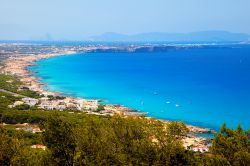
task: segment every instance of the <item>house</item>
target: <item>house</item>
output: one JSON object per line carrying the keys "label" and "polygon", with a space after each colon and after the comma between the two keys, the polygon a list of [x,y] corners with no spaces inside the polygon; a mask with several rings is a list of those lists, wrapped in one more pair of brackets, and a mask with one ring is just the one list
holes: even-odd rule
{"label": "house", "polygon": [[24,102],[20,101],[16,101],[15,103],[14,101],[13,107],[17,107],[16,106],[24,104]]}
{"label": "house", "polygon": [[47,102],[42,102],[39,106],[39,108],[43,109],[52,110],[54,109],[54,105],[53,107],[52,102],[46,101]]}
{"label": "house", "polygon": [[70,109],[77,109],[77,105],[74,103],[66,103],[67,108]]}
{"label": "house", "polygon": [[23,130],[27,132],[35,133],[39,133],[44,132],[38,127],[27,127],[25,128],[16,128],[16,130]]}
{"label": "house", "polygon": [[20,105],[24,104],[24,102],[22,101],[15,101],[13,105],[10,105],[7,107],[12,108],[13,108]]}
{"label": "house", "polygon": [[32,128],[32,133],[41,133],[42,131],[39,127],[36,127]]}
{"label": "house", "polygon": [[29,128],[25,128],[21,129],[27,132],[32,132],[33,130],[33,128],[31,127],[27,127]]}
{"label": "house", "polygon": [[28,104],[30,106],[36,106],[34,105],[38,104],[39,100],[38,99],[28,98],[23,98],[22,101],[26,103],[24,104]]}
{"label": "house", "polygon": [[40,97],[40,102],[45,102],[49,101],[49,98],[47,97],[42,97],[41,99]]}
{"label": "house", "polygon": [[206,146],[195,146],[190,149],[193,150],[195,152],[201,152],[202,153],[210,151],[208,150],[210,149]]}
{"label": "house", "polygon": [[82,110],[84,107],[85,100],[83,99],[78,99],[76,100],[77,104],[76,106],[78,110]]}
{"label": "house", "polygon": [[47,147],[43,145],[39,144],[35,144],[37,145],[32,145],[31,148],[38,149],[46,150]]}
{"label": "house", "polygon": [[65,110],[66,109],[66,105],[62,104],[60,104],[56,106],[56,109],[59,110]]}
{"label": "house", "polygon": [[94,110],[98,109],[98,100],[83,100],[81,104],[83,110],[84,109],[90,110]]}

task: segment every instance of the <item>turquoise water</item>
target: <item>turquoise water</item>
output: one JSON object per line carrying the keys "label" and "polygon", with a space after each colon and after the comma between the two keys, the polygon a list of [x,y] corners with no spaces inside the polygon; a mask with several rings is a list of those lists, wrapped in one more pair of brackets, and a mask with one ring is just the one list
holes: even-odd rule
{"label": "turquoise water", "polygon": [[148,116],[164,119],[173,120],[180,120],[193,125],[197,125],[218,130],[222,123],[226,123],[230,127],[236,127],[239,123],[245,128],[250,128],[250,46],[246,45],[228,46],[220,47],[197,47],[186,49],[178,49],[165,52],[120,53],[88,53],[57,57],[36,62],[37,66],[31,68],[34,74],[41,78],[44,83],[48,84],[48,90],[64,92],[67,95],[72,95],[80,97],[100,99],[108,100],[109,103],[121,104],[144,112],[148,112]]}

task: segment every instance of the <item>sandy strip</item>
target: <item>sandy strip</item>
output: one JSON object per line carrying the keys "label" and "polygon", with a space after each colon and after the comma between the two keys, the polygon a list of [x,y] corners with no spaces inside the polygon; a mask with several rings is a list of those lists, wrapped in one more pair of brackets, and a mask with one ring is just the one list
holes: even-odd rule
{"label": "sandy strip", "polygon": [[2,69],[2,72],[8,74],[14,75],[19,77],[20,79],[24,84],[24,86],[28,87],[29,89],[37,92],[41,94],[48,95],[55,95],[58,93],[54,92],[50,92],[45,90],[45,85],[44,85],[39,82],[39,78],[36,77],[32,75],[32,74],[27,68],[30,66],[34,65],[33,62],[38,61],[44,59],[61,56],[68,55],[72,55],[76,53],[77,52],[68,51],[64,51],[66,52],[62,52],[54,54],[45,54],[33,55],[18,57],[11,57],[4,61],[4,65]]}

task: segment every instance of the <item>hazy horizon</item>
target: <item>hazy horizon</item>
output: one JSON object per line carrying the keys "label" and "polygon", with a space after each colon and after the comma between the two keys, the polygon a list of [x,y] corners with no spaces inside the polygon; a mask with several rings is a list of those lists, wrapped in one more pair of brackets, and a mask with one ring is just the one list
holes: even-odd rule
{"label": "hazy horizon", "polygon": [[121,1],[114,0],[100,1],[94,0],[90,1],[86,0],[74,0],[70,1],[62,0],[57,0],[51,1],[47,0],[39,1],[25,0],[21,1],[17,0],[1,0],[0,13],[0,40],[82,40],[88,37],[101,35],[107,32],[111,32],[131,35],[152,32],[175,33],[185,33],[215,30],[250,34],[250,10],[249,12],[250,1],[246,0],[232,1],[230,2],[226,0],[217,1],[213,0],[207,1],[192,0],[188,1],[181,1],[159,0],[155,1],[143,0],[131,1],[133,0]]}

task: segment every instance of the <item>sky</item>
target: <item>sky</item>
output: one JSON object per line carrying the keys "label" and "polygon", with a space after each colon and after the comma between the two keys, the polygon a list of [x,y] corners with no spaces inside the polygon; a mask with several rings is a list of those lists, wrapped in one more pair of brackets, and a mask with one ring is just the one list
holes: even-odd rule
{"label": "sky", "polygon": [[0,40],[46,40],[50,39],[59,40],[81,40],[85,37],[99,35],[106,32],[113,32],[127,34],[134,34],[150,32],[186,33],[198,31],[217,30],[223,30],[233,32],[250,33],[250,0],[0,0]]}

